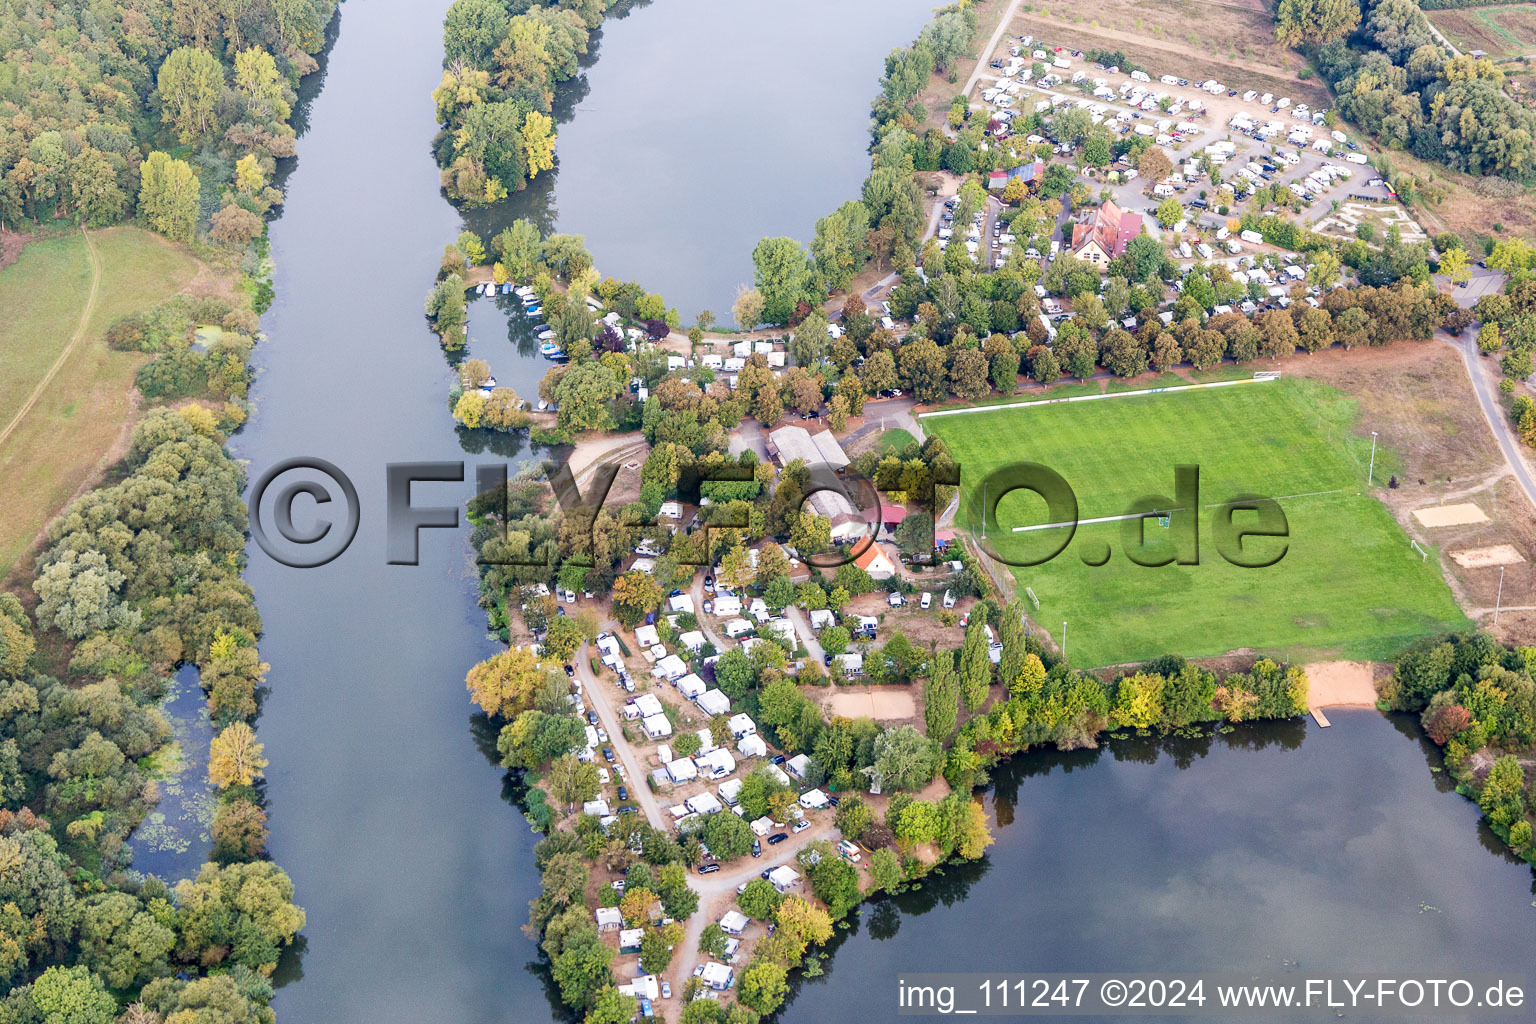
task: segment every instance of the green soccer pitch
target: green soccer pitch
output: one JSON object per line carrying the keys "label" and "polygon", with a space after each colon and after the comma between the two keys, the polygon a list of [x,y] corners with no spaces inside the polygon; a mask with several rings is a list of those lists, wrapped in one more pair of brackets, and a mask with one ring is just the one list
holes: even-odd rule
{"label": "green soccer pitch", "polygon": [[[1079,667],[1121,664],[1170,653],[1199,658],[1244,649],[1294,660],[1388,658],[1422,635],[1469,627],[1444,580],[1434,551],[1424,560],[1384,506],[1366,492],[1371,437],[1356,429],[1354,402],[1347,396],[1311,381],[1287,379],[1225,387],[923,417],[924,430],[943,438],[961,467],[963,494],[956,526],[979,534],[983,478],[1009,461],[1039,462],[1063,476],[1076,494],[1079,521],[1122,515],[1147,494],[1175,496],[1175,466],[1200,466],[1199,565],[1140,566],[1127,559],[1122,521],[1080,525],[1067,548],[1044,565],[1011,568],[1021,599],[1028,585],[1041,603],[1029,613],[1059,642],[1066,621],[1068,656]],[[1242,493],[1275,497],[1288,519],[1289,539],[1255,538],[1246,542],[1247,551],[1272,553],[1286,543],[1285,557],[1269,568],[1236,567],[1218,553],[1211,517]],[[1012,527],[1050,523],[1044,499],[1016,490],[997,503],[997,519],[987,521],[987,545],[999,554],[1040,555],[1061,544],[1063,530],[1015,532]],[[1147,543],[1171,551],[1173,531],[1144,519]],[[1375,469],[1379,485],[1394,459],[1378,448]],[[1111,556],[1103,565],[1085,564],[1101,557],[1107,545]],[[1237,512],[1236,523],[1252,522],[1253,513]]]}

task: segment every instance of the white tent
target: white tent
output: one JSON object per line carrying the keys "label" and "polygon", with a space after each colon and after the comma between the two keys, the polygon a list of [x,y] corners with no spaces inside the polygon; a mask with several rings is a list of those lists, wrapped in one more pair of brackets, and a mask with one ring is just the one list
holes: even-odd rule
{"label": "white tent", "polygon": [[730,779],[718,786],[718,792],[723,802],[728,805],[735,806],[738,801],[738,796],[744,780],[740,779]]}
{"label": "white tent", "polygon": [[671,596],[668,600],[668,607],[670,611],[680,613],[694,613],[694,608],[691,595],[684,593]]}
{"label": "white tent", "polygon": [[784,893],[799,882],[800,875],[787,865],[780,865],[770,871],[768,879],[780,893]]}
{"label": "white tent", "polygon": [[695,700],[699,708],[711,716],[730,713],[730,700],[719,689],[708,689]]}
{"label": "white tent", "polygon": [[739,713],[729,719],[728,725],[733,737],[740,738],[757,732],[757,727],[751,718],[744,713]]}
{"label": "white tent", "polygon": [[646,693],[635,698],[633,704],[638,710],[642,718],[646,718],[663,713],[663,707],[659,699],[654,694]]}
{"label": "white tent", "polygon": [[703,632],[695,630],[681,634],[678,641],[681,646],[691,651],[696,651],[701,649],[707,642]]}
{"label": "white tent", "polygon": [[638,645],[643,648],[649,648],[655,646],[659,641],[658,631],[654,625],[642,625],[635,628],[635,637]]}
{"label": "white tent", "polygon": [[717,797],[707,792],[688,797],[684,802],[686,806],[695,813],[706,815],[718,813],[723,809],[723,805]]}
{"label": "white tent", "polygon": [[828,797],[819,789],[813,789],[799,797],[799,802],[802,807],[812,810],[824,808],[829,804]]}
{"label": "white tent", "polygon": [[707,687],[699,676],[693,673],[688,673],[676,681],[675,685],[678,691],[686,698],[691,700],[696,698],[705,691]]}
{"label": "white tent", "polygon": [[714,742],[712,733],[710,729],[704,728],[696,731],[700,744],[698,751],[695,753],[707,754],[715,749],[719,746]]}
{"label": "white tent", "polygon": [[648,736],[653,739],[660,739],[672,735],[671,723],[663,713],[643,718],[642,727]]}
{"label": "white tent", "polygon": [[679,679],[688,672],[688,666],[677,655],[668,655],[658,662],[652,671],[652,675],[672,681]]}
{"label": "white tent", "polygon": [[668,776],[675,784],[694,780],[697,776],[697,769],[693,761],[688,758],[683,758],[667,763],[666,770]]}
{"label": "white tent", "polygon": [[778,765],[769,764],[767,767],[771,775],[773,775],[780,784],[787,787],[793,785],[790,778]]}
{"label": "white tent", "polygon": [[737,742],[737,750],[742,757],[759,757],[766,756],[767,750],[766,744],[761,736],[754,733],[743,737]]}

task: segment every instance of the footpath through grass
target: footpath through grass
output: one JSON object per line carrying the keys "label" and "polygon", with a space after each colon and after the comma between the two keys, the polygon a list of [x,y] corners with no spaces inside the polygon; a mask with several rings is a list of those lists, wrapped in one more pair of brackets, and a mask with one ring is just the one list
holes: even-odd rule
{"label": "footpath through grass", "polygon": [[[117,441],[133,413],[132,385],[143,354],[110,351],[103,340],[107,326],[118,317],[152,307],[185,287],[198,272],[198,262],[182,250],[149,233],[131,226],[90,233],[102,268],[95,304],[79,344],[0,448],[0,481],[4,481],[5,511],[0,517],[0,580],[4,580],[44,525],[89,478]],[[17,262],[0,274],[0,429],[11,422],[77,331],[91,291],[91,261],[83,235],[75,232],[28,244]]]}
{"label": "footpath through grass", "polygon": [[[1422,561],[1385,507],[1365,491],[1371,438],[1356,431],[1354,400],[1313,381],[1287,379],[1222,388],[924,418],[924,430],[942,436],[961,465],[964,494],[957,523],[980,529],[981,479],[1007,461],[1034,461],[1062,474],[1076,493],[1079,520],[1122,515],[1143,495],[1175,496],[1175,466],[1200,466],[1199,565],[1144,568],[1127,559],[1122,522],[1082,525],[1064,551],[1045,565],[1013,569],[1021,597],[1029,585],[1042,602],[1033,616],[1059,640],[1064,620],[1071,660],[1082,666],[1114,664],[1170,653],[1203,657],[1246,648],[1290,658],[1325,656],[1378,659],[1392,656],[1419,635],[1467,626],[1433,557]],[[1245,493],[1277,498],[1290,526],[1285,556],[1270,568],[1234,567],[1218,553],[1211,523],[1220,506]],[[1019,490],[998,503],[998,522],[988,522],[988,543],[1002,555],[1040,555],[1061,543],[1065,530],[1013,533],[1011,526],[1050,523],[1044,500]],[[1154,519],[1145,521],[1147,542],[1172,550],[1171,534]],[[1395,459],[1379,448],[1376,459],[1377,481],[1390,472]],[[1282,541],[1255,538],[1248,548],[1274,553]],[[1101,567],[1084,564],[1107,547],[1111,557]]]}

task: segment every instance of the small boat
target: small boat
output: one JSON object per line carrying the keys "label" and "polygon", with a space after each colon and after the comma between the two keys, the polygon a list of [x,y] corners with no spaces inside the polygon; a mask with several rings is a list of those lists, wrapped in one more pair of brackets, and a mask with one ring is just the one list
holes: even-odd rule
{"label": "small boat", "polygon": [[548,323],[540,323],[532,329],[536,333],[548,330],[552,330],[552,325]]}
{"label": "small boat", "polygon": [[502,294],[508,295],[512,294],[513,287],[510,282],[502,285]]}
{"label": "small boat", "polygon": [[533,296],[535,293],[531,287],[525,286],[519,286],[513,289],[515,293],[520,297]]}
{"label": "small boat", "polygon": [[555,336],[553,330],[546,330],[538,333],[536,336],[539,341],[547,341]]}
{"label": "small boat", "polygon": [[563,354],[562,350],[560,346],[551,342],[548,342],[540,346],[540,354],[547,359],[553,359]]}
{"label": "small boat", "polygon": [[541,412],[548,410],[548,402],[541,399],[537,404],[537,410]]}
{"label": "small boat", "polygon": [[535,316],[542,315],[542,309],[539,307],[533,307],[525,311],[528,316]]}
{"label": "small boat", "polygon": [[482,382],[481,389],[491,389],[497,387],[497,380],[493,377],[488,377]]}

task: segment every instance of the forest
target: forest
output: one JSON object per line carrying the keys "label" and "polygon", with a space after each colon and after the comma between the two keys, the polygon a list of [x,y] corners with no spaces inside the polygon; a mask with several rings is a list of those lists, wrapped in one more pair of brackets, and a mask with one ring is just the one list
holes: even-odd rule
{"label": "forest", "polygon": [[106,226],[134,216],[158,232],[183,242],[206,231],[215,241],[242,246],[263,233],[262,218],[282,197],[270,184],[279,159],[295,154],[295,131],[290,122],[300,77],[312,71],[338,0],[140,0],[127,4],[66,0],[43,7],[20,0],[0,1],[0,228],[65,219],[88,226]]}

